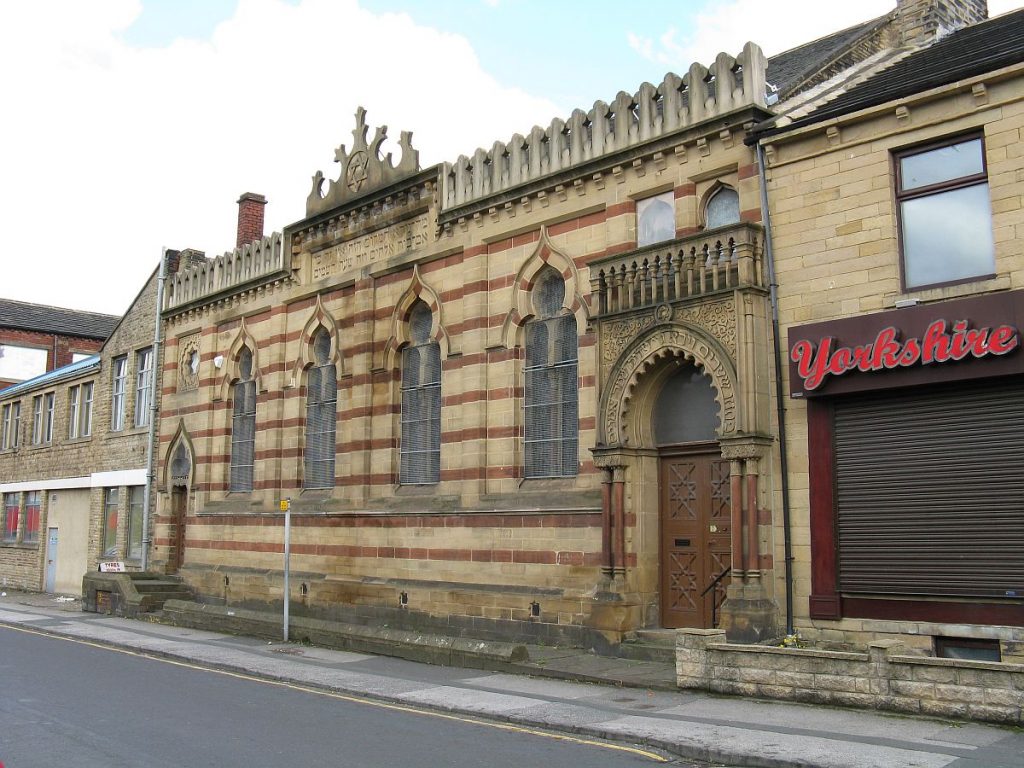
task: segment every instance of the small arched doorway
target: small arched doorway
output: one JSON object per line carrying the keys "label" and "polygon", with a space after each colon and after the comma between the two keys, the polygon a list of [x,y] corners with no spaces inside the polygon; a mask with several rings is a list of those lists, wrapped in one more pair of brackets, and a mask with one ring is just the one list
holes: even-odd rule
{"label": "small arched doorway", "polygon": [[716,610],[724,599],[727,580],[723,575],[731,565],[731,530],[730,465],[723,457],[717,438],[720,426],[719,406],[711,378],[690,361],[678,359],[662,375],[663,383],[653,407],[653,437],[659,455],[660,579],[661,625],[667,628],[689,627],[708,628],[714,626]]}

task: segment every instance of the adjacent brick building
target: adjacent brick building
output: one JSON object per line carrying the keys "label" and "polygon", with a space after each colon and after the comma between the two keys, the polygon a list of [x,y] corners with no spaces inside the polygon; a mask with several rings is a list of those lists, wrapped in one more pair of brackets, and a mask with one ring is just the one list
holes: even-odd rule
{"label": "adjacent brick building", "polygon": [[95,353],[117,324],[120,318],[116,316],[48,306],[0,298],[0,389],[83,359]]}
{"label": "adjacent brick building", "polygon": [[84,572],[95,569],[100,560],[125,561],[129,569],[139,569],[143,556],[143,508],[146,477],[146,452],[153,410],[149,405],[151,381],[159,369],[153,355],[157,279],[155,272],[122,318],[109,331],[97,354],[0,391],[0,520],[4,521],[0,544],[0,581],[7,587],[79,595]]}

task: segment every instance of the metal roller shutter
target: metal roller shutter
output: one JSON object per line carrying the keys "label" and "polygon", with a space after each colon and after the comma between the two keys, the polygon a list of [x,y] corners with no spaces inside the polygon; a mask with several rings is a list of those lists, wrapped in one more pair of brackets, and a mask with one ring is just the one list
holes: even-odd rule
{"label": "metal roller shutter", "polygon": [[1024,385],[1007,381],[901,392],[837,400],[835,404],[835,459],[840,588],[843,593],[882,594],[949,597],[1024,598]]}

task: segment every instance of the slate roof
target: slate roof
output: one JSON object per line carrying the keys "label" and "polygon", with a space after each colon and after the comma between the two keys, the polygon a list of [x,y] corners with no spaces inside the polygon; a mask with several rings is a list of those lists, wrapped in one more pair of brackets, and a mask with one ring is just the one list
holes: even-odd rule
{"label": "slate roof", "polygon": [[825,104],[807,116],[788,125],[787,130],[881,104],[1002,68],[1024,62],[1024,10],[1019,10],[958,30],[930,46],[908,56]]}
{"label": "slate roof", "polygon": [[889,20],[887,15],[839,31],[768,58],[767,81],[778,88],[781,94],[786,94],[809,76],[819,71],[843,53],[855,42]]}
{"label": "slate roof", "polygon": [[102,340],[106,340],[120,320],[120,316],[102,314],[36,304],[7,299],[0,299],[0,327]]}
{"label": "slate roof", "polygon": [[90,371],[90,369],[100,369],[100,355],[93,355],[81,360],[44,373],[32,378],[0,390],[0,398],[6,399],[13,396],[18,396],[25,392],[35,390]]}

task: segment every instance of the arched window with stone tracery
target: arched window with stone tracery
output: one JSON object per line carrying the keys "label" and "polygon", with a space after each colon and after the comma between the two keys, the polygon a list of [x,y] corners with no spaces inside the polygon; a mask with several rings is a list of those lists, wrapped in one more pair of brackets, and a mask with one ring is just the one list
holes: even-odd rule
{"label": "arched window with stone tracery", "polygon": [[306,427],[304,461],[304,488],[309,489],[333,488],[335,484],[335,470],[337,403],[337,372],[330,355],[332,338],[322,326],[313,334],[312,345],[314,363],[306,371]]}
{"label": "arched window with stone tracery", "polygon": [[229,490],[233,492],[253,491],[254,457],[256,420],[256,383],[254,376],[252,351],[244,345],[239,352],[238,364],[238,378],[233,387],[230,476]]}
{"label": "arched window with stone tracery", "polygon": [[578,473],[578,354],[577,327],[574,315],[563,307],[566,283],[558,272],[548,267],[537,278],[531,296],[535,315],[525,326],[524,475],[528,478],[574,476]]}
{"label": "arched window with stone tracery", "polygon": [[433,316],[428,304],[418,299],[410,310],[407,322],[410,342],[402,351],[400,468],[399,479],[401,484],[432,484],[440,481],[441,405],[441,365],[439,344],[431,338]]}

